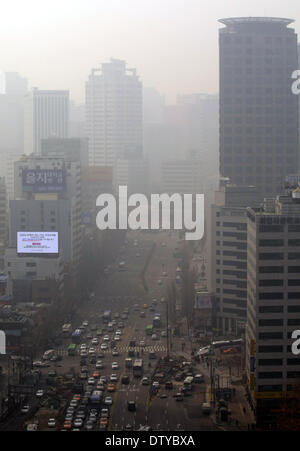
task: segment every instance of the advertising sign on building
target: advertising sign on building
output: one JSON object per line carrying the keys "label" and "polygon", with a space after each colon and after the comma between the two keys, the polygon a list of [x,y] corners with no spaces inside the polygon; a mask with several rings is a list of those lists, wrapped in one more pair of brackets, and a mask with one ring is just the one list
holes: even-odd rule
{"label": "advertising sign on building", "polygon": [[17,232],[17,253],[36,254],[58,254],[58,232]]}
{"label": "advertising sign on building", "polygon": [[24,192],[45,193],[49,193],[60,192],[65,191],[66,187],[65,175],[65,171],[61,169],[23,169],[22,174],[22,183]]}

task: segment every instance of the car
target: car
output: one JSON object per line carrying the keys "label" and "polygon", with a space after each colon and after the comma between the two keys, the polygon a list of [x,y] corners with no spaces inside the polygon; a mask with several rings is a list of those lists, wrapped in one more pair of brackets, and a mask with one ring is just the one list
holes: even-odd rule
{"label": "car", "polygon": [[122,384],[127,385],[130,383],[130,379],[128,375],[124,375],[121,380]]}
{"label": "car", "polygon": [[89,431],[93,430],[94,426],[94,423],[90,420],[88,420],[85,424],[85,428],[88,432]]}
{"label": "car", "polygon": [[86,319],[82,324],[84,327],[88,327],[89,323]]}
{"label": "car", "polygon": [[159,337],[155,334],[152,334],[151,339],[153,340],[157,340],[158,338]]}
{"label": "car", "polygon": [[107,350],[108,349],[108,345],[106,343],[102,343],[101,346],[101,350]]}
{"label": "car", "polygon": [[23,414],[27,414],[30,410],[30,409],[29,405],[24,405],[23,407],[22,405],[21,412]]}
{"label": "car", "polygon": [[145,347],[146,345],[145,341],[143,340],[141,340],[139,344],[140,347]]}
{"label": "car", "polygon": [[39,389],[36,393],[36,397],[38,398],[42,398],[44,395],[44,391],[41,389]]}
{"label": "car", "polygon": [[119,364],[117,362],[113,362],[112,365],[112,369],[118,369],[119,368]]}
{"label": "car", "polygon": [[63,425],[63,429],[66,430],[71,430],[72,428],[72,421],[68,420],[66,420]]}
{"label": "car", "polygon": [[173,389],[173,383],[170,381],[166,381],[165,384],[165,389]]}
{"label": "car", "polygon": [[177,401],[183,401],[183,396],[181,392],[178,392],[178,394],[177,392],[175,396],[176,400]]}
{"label": "car", "polygon": [[108,408],[102,408],[100,412],[100,416],[107,416],[109,415],[109,411]]}
{"label": "car", "polygon": [[99,342],[98,338],[93,338],[92,341],[92,345],[98,345],[99,343]]}
{"label": "car", "polygon": [[83,348],[80,352],[80,356],[83,357],[87,357],[87,355],[88,355],[86,350],[84,349]]}
{"label": "car", "polygon": [[67,413],[65,417],[65,421],[72,421],[73,419],[74,413]]}
{"label": "car", "polygon": [[101,418],[100,418],[99,422],[99,426],[102,427],[107,427],[108,423],[108,419],[104,417],[103,417]]}
{"label": "car", "polygon": [[78,401],[76,399],[72,399],[72,401],[70,403],[70,407],[72,407],[76,408],[78,405]]}
{"label": "car", "polygon": [[107,391],[110,392],[114,392],[115,390],[115,385],[113,384],[108,384],[107,387]]}
{"label": "car", "polygon": [[118,380],[118,375],[116,374],[111,374],[110,379],[111,382],[117,382]]}
{"label": "car", "polygon": [[104,367],[104,365],[102,361],[97,361],[96,364],[96,369],[103,369]]}
{"label": "car", "polygon": [[145,376],[145,377],[142,378],[142,385],[149,385],[150,383],[149,378]]}
{"label": "car", "polygon": [[128,407],[128,411],[136,411],[136,405],[135,401],[128,401],[127,406]]}
{"label": "car", "polygon": [[103,359],[105,356],[105,354],[101,352],[98,352],[97,355],[97,359]]}
{"label": "car", "polygon": [[156,388],[157,390],[160,386],[160,385],[158,381],[154,381],[152,384],[152,386]]}
{"label": "car", "polygon": [[99,382],[103,382],[101,383],[105,384],[107,383],[107,377],[105,375],[101,375],[103,376],[100,376],[100,378]]}
{"label": "car", "polygon": [[50,370],[48,373],[48,377],[56,377],[57,376],[57,372],[54,370]]}
{"label": "car", "polygon": [[117,335],[114,337],[114,341],[120,341],[121,339],[119,335]]}
{"label": "car", "polygon": [[104,341],[109,341],[110,339],[108,335],[105,335],[103,338]]}
{"label": "car", "polygon": [[102,382],[98,382],[97,387],[96,385],[96,390],[101,391],[105,391],[105,386]]}
{"label": "car", "polygon": [[194,378],[194,382],[196,383],[200,383],[204,382],[204,378],[203,374],[196,374]]}
{"label": "car", "polygon": [[167,337],[167,332],[165,331],[161,331],[161,337]]}
{"label": "car", "polygon": [[91,355],[94,355],[96,352],[95,348],[91,347],[88,352],[90,356]]}
{"label": "car", "polygon": [[99,337],[103,335],[103,334],[102,330],[98,330],[96,333],[96,336]]}
{"label": "car", "polygon": [[82,372],[79,377],[81,379],[79,380],[84,380],[88,379],[88,374],[86,372]]}
{"label": "car", "polygon": [[112,356],[119,356],[119,351],[116,349],[115,348],[112,352]]}
{"label": "car", "polygon": [[95,355],[93,355],[90,359],[90,364],[94,364],[92,365],[96,364],[96,362],[97,360]]}
{"label": "car", "polygon": [[113,403],[112,397],[108,396],[106,398],[105,396],[104,404],[107,405],[112,405]]}
{"label": "car", "polygon": [[96,379],[99,379],[100,377],[100,372],[98,371],[94,371],[92,377]]}
{"label": "car", "polygon": [[83,419],[81,418],[76,418],[74,421],[74,427],[79,428],[81,428],[83,425]]}
{"label": "car", "polygon": [[90,333],[89,332],[86,336],[87,339],[90,340],[93,338],[92,334]]}
{"label": "car", "polygon": [[88,385],[95,385],[95,378],[94,377],[90,377],[88,380]]}
{"label": "car", "polygon": [[162,285],[162,280],[160,279],[158,279],[157,283],[158,285]]}

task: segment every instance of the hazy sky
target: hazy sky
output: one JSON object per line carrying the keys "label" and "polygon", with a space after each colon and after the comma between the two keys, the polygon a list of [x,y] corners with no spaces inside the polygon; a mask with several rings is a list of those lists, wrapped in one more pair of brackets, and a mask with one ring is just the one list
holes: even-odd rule
{"label": "hazy sky", "polygon": [[173,103],[177,93],[206,92],[216,92],[218,88],[218,18],[240,16],[272,16],[294,18],[296,31],[300,34],[300,0],[89,0],[0,0],[0,35],[1,49],[0,68],[5,71],[17,71],[28,78],[30,86],[37,86],[43,89],[70,89],[72,98],[79,102],[84,101],[84,85],[92,67],[97,67],[111,57],[126,60],[130,68],[135,66],[146,87],[154,87],[166,95],[167,103]]}

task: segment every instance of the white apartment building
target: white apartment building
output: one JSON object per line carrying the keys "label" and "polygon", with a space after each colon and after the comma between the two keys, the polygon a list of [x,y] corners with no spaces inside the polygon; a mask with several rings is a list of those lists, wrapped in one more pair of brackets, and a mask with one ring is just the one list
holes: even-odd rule
{"label": "white apartment building", "polygon": [[37,155],[41,154],[41,139],[53,137],[60,138],[64,138],[68,137],[69,105],[69,91],[63,90],[41,90],[34,88],[25,96],[24,111],[24,151],[27,155],[33,153]]}
{"label": "white apartment building", "polygon": [[101,68],[92,70],[86,85],[86,135],[89,140],[89,166],[114,166],[115,158],[126,158],[129,156],[141,156],[143,143],[142,128],[142,84],[136,73],[136,69],[131,69],[126,67],[126,62],[121,60],[111,59],[109,63],[102,64]]}

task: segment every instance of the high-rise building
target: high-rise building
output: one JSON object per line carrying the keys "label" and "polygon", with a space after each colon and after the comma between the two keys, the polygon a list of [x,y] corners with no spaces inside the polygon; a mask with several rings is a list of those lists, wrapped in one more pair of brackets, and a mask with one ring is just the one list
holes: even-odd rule
{"label": "high-rise building", "polygon": [[247,206],[256,206],[256,188],[252,186],[240,186],[230,185],[228,179],[215,194],[215,202],[211,207],[211,217],[210,232],[208,238],[210,242],[210,255],[209,259],[211,264],[211,290],[215,295],[215,324],[220,334],[242,335],[245,331],[247,308]]}
{"label": "high-rise building", "polygon": [[300,309],[300,282],[299,278],[300,264],[300,187],[288,194],[277,196],[276,201],[272,199],[266,199],[263,210],[248,209],[248,235],[247,246],[248,252],[247,267],[248,281],[247,290],[248,294],[247,311],[246,344],[246,368],[249,396],[255,410],[258,424],[267,427],[276,423],[276,415],[281,412],[283,399],[298,396],[298,392],[300,373],[300,361],[298,356],[294,355],[291,350],[292,339],[291,335],[294,330],[299,329],[300,321],[299,317]]}
{"label": "high-rise building", "polygon": [[24,97],[27,92],[27,80],[22,77],[17,73],[14,72],[2,73],[2,88],[0,94],[0,121],[1,125],[0,130],[0,158],[2,163],[0,166],[0,177],[3,176],[8,177],[5,170],[6,166],[3,162],[13,154],[19,157],[23,152],[24,138],[23,133],[24,111]]}
{"label": "high-rise building", "polygon": [[105,63],[101,65],[101,69],[93,69],[86,84],[86,135],[89,139],[89,166],[114,166],[116,158],[126,158],[132,156],[141,156],[143,152],[142,119],[142,84],[136,73],[136,69],[130,69],[126,67],[125,61],[111,59],[110,63]]}
{"label": "high-rise building", "polygon": [[282,191],[282,183],[284,176],[298,169],[298,100],[291,90],[291,75],[297,66],[297,35],[293,29],[288,27],[294,20],[268,17],[221,18],[220,22],[226,26],[219,30],[220,62],[220,174],[229,177],[233,183],[240,185],[256,185],[261,200],[265,197],[276,195]]}
{"label": "high-rise building", "polygon": [[6,238],[7,232],[6,228],[7,226],[7,203],[6,190],[5,179],[1,178],[0,179],[0,248],[4,246],[6,242]]}
{"label": "high-rise building", "polygon": [[61,90],[40,90],[37,88],[33,88],[32,91],[25,96],[24,127],[24,150],[26,154],[33,154],[40,155],[41,151],[41,139],[53,137],[60,138],[68,138],[69,106],[69,91]]}

